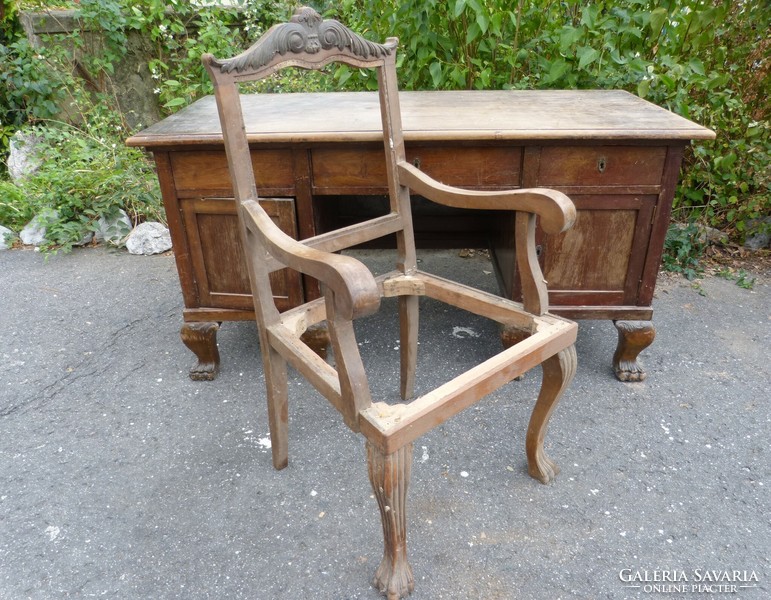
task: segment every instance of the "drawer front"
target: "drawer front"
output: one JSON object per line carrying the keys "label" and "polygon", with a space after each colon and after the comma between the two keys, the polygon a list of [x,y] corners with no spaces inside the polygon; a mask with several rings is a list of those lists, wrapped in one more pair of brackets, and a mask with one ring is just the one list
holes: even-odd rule
{"label": "drawer front", "polygon": [[[186,151],[169,153],[175,188],[180,197],[189,197],[207,195],[233,196],[233,193],[225,151],[210,150],[212,151]],[[258,190],[283,190],[290,196],[294,187],[292,151],[288,149],[273,149],[271,150],[253,150],[251,154],[255,178]]]}
{"label": "drawer front", "polygon": [[[516,187],[520,186],[522,149],[518,147],[494,146],[445,147],[441,146],[416,146],[407,148],[407,159],[428,174],[443,183],[456,186],[482,189],[487,188]],[[387,185],[385,155],[381,147],[363,148],[317,148],[312,151],[312,171],[314,192],[322,194],[351,193],[357,190],[385,191]]]}
{"label": "drawer front", "polygon": [[628,186],[659,185],[662,178],[667,151],[666,147],[616,146],[548,146],[541,149],[537,180],[537,186]]}

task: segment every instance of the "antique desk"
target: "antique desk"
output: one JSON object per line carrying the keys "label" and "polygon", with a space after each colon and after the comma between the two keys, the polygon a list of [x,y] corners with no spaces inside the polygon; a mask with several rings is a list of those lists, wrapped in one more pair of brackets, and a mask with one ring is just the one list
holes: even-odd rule
{"label": "antique desk", "polygon": [[[613,319],[620,336],[613,362],[618,378],[631,382],[646,376],[637,361],[638,353],[653,342],[652,300],[684,147],[692,140],[715,138],[711,131],[623,91],[464,91],[400,93],[408,158],[438,180],[448,184],[479,189],[545,186],[567,192],[578,208],[577,224],[565,234],[541,238],[540,258],[549,287],[552,312],[575,319]],[[385,172],[376,94],[344,92],[320,94],[263,94],[245,97],[244,110],[258,188],[264,206],[285,231],[301,239],[387,210]],[[226,160],[213,97],[207,97],[130,138],[127,143],[153,152],[172,238],[185,307],[181,338],[199,359],[190,376],[197,379],[213,379],[220,364],[215,335],[221,321],[253,319],[252,300],[242,255]],[[484,212],[437,209],[418,198],[414,208],[416,236],[423,247],[489,247],[503,294],[517,300],[518,281],[513,251],[513,223],[504,215]],[[316,283],[293,272],[278,272],[273,282],[277,305],[283,310],[319,293]]]}

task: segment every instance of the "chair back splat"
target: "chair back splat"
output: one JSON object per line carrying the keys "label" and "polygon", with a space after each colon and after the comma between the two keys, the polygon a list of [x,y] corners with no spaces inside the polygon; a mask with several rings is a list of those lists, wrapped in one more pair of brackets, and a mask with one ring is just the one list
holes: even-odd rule
{"label": "chair back splat", "polygon": [[[407,596],[414,588],[414,577],[407,561],[405,504],[414,440],[535,366],[542,365],[544,377],[527,432],[525,445],[530,475],[547,484],[559,470],[543,452],[543,442],[550,415],[575,373],[576,324],[548,313],[548,291],[535,253],[536,217],[544,233],[559,233],[568,229],[576,218],[572,201],[559,191],[540,188],[486,191],[460,189],[439,183],[406,160],[395,63],[398,40],[390,37],[383,45],[367,40],[335,20],[324,20],[314,9],[299,8],[289,22],[273,26],[251,48],[227,60],[204,55],[202,60],[213,82],[254,301],[264,367],[274,467],[281,469],[288,464],[288,400],[287,363],[297,369],[340,413],[346,425],[365,436],[369,474],[383,523],[384,555],[372,584],[392,600]],[[388,214],[299,241],[282,232],[260,205],[238,85],[264,78],[286,67],[319,70],[331,63],[342,63],[361,69],[376,69],[390,207]],[[514,234],[524,302],[518,303],[418,270],[410,203],[410,190],[432,201],[449,206],[481,210],[507,210],[516,212]],[[418,334],[418,305],[422,295],[496,321],[521,333],[518,342],[411,402],[414,389]],[[399,298],[401,403],[373,402],[353,325],[355,319],[378,311],[382,296]],[[319,281],[323,295],[280,314],[273,299],[269,275],[282,268],[294,269]],[[397,242],[397,259],[394,271],[375,277],[363,263],[338,251],[395,233]],[[311,350],[300,337],[311,327],[327,327],[335,361],[334,367]]]}

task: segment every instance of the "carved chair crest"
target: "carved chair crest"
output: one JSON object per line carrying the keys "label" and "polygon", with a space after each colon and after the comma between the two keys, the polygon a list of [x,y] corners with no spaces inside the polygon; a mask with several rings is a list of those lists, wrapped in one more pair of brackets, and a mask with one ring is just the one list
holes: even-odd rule
{"label": "carved chair crest", "polygon": [[383,57],[390,54],[395,45],[380,44],[367,40],[338,21],[333,19],[324,20],[313,8],[301,7],[294,14],[288,23],[275,24],[257,42],[244,52],[231,59],[213,62],[223,73],[240,73],[247,69],[258,70],[270,64],[277,55],[284,57],[288,54],[317,54],[322,51],[337,49],[339,51],[346,50],[356,57],[366,60]]}

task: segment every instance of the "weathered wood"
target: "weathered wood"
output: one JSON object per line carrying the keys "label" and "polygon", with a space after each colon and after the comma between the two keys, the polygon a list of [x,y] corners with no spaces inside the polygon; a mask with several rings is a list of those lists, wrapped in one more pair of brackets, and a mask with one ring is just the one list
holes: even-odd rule
{"label": "weathered wood", "polygon": [[[302,243],[309,248],[330,253],[361,244],[399,231],[402,227],[402,219],[398,213],[392,213],[381,217],[378,217],[362,223],[358,223],[303,240]],[[268,255],[265,260],[267,267],[270,271],[284,268],[284,263]]]}
{"label": "weathered wood", "polygon": [[311,69],[319,69],[331,62],[341,62],[359,67],[375,67],[382,64],[382,59],[392,53],[397,44],[396,39],[391,37],[385,44],[374,43],[358,35],[336,20],[330,19],[325,20],[311,7],[299,7],[289,22],[274,25],[254,44],[244,52],[232,58],[220,60],[209,54],[201,58],[210,70],[218,69],[222,74],[230,74],[236,79],[252,80],[266,77],[282,68],[294,66]]}
{"label": "weathered wood", "polygon": [[526,439],[526,449],[528,460],[528,470],[530,475],[544,484],[551,483],[559,472],[559,467],[545,454],[543,446],[545,434],[551,416],[557,404],[575,375],[577,360],[575,346],[571,345],[548,359],[542,363],[543,375],[541,389],[529,422]]}
{"label": "weathered wood", "polygon": [[[709,139],[712,132],[622,91],[558,91],[410,92],[397,95],[402,109],[405,160],[444,184],[486,190],[555,186],[573,199],[578,210],[578,222],[567,234],[544,236],[536,231],[539,262],[549,285],[550,304],[561,314],[591,318],[638,319],[650,308],[683,147],[689,139]],[[388,179],[377,94],[370,93],[243,95],[243,111],[256,185],[261,196],[295,197],[297,238],[315,237],[349,216],[335,213],[353,199],[335,203],[320,195],[386,194]],[[251,301],[247,293],[199,295],[212,271],[217,276],[230,275],[228,266],[210,264],[202,274],[193,264],[196,248],[195,233],[186,234],[187,222],[178,216],[185,200],[233,194],[212,98],[197,103],[129,140],[130,144],[146,144],[167,167],[159,171],[186,308],[222,308],[222,320],[240,319]],[[416,236],[430,247],[478,247],[494,236],[493,258],[497,275],[508,298],[522,297],[515,261],[513,227],[505,218],[464,215],[454,208],[443,214],[415,217]],[[301,286],[286,285],[289,290],[301,290],[306,300],[319,296],[317,280],[303,275]],[[225,240],[206,244],[212,256],[228,255]],[[285,309],[290,299],[277,291],[278,306]]]}
{"label": "weathered wood", "polygon": [[334,353],[341,394],[342,404],[338,409],[341,414],[346,425],[354,431],[359,432],[359,415],[372,404],[367,376],[358,348],[354,330],[352,318],[346,315],[338,314],[337,309],[338,303],[332,288],[324,286],[325,304],[330,337]]}
{"label": "weathered wood", "polygon": [[538,259],[535,241],[536,229],[536,222],[535,215],[520,212],[516,214],[515,225],[515,238],[517,265],[522,287],[522,298],[524,309],[528,312],[538,315],[542,315],[548,311],[548,291]]}
{"label": "weathered wood", "polygon": [[[622,90],[472,90],[468,91],[428,91],[399,93],[405,141],[507,140],[526,141],[637,141],[645,140],[669,142],[675,140],[714,139],[714,132]],[[244,120],[249,143],[275,143],[378,142],[382,140],[378,96],[373,92],[341,92],[335,93],[270,94],[245,96],[243,100]],[[221,126],[213,117],[216,113],[214,98],[207,97],[128,139],[129,145],[157,148],[182,144],[193,146],[222,142]]]}
{"label": "weathered wood", "polygon": [[638,361],[638,356],[642,351],[653,343],[656,333],[653,324],[649,321],[629,321],[613,320],[618,332],[618,343],[613,358],[613,366],[616,376],[620,381],[629,382],[638,382],[643,380],[648,376]]}
{"label": "weathered wood", "polygon": [[407,490],[410,479],[413,453],[413,444],[408,444],[386,455],[380,448],[368,441],[366,445],[369,477],[380,512],[384,542],[384,554],[373,580],[373,586],[386,596],[388,600],[398,600],[410,594],[414,589],[414,577],[407,559],[406,526],[406,502]]}
{"label": "weathered wood", "polygon": [[[406,160],[435,179],[449,185],[482,189],[494,189],[519,186],[522,148],[510,145],[485,145],[478,143],[468,146],[455,144],[451,145],[416,144],[406,148]],[[382,146],[359,144],[354,147],[322,146],[312,148],[313,189],[315,194],[368,194],[387,193],[387,175]],[[464,164],[464,169],[458,169],[457,164]]]}
{"label": "weathered wood", "polygon": [[551,318],[542,322],[541,331],[537,331],[518,344],[505,350],[408,404],[392,405],[376,403],[362,413],[361,429],[368,439],[381,447],[384,452],[389,453],[417,438],[473,404],[481,398],[509,382],[561,350],[575,342],[576,328],[574,323]]}
{"label": "weathered wood", "polygon": [[[275,469],[280,470],[288,466],[288,394],[287,363],[275,348],[269,345],[262,352],[264,360],[264,369],[266,382],[267,400],[267,407],[273,465]],[[263,334],[263,340],[269,337]]]}
{"label": "weathered wood", "polygon": [[560,233],[570,228],[575,220],[575,207],[571,200],[564,194],[555,190],[537,188],[533,189],[502,191],[488,191],[464,190],[443,184],[434,180],[411,164],[403,162],[398,163],[400,181],[419,194],[437,203],[460,208],[473,208],[479,210],[499,210],[522,211],[539,215],[541,219],[541,227],[548,233]]}
{"label": "weathered wood", "polygon": [[402,295],[399,299],[400,343],[400,395],[403,400],[409,400],[414,394],[417,360],[419,316],[419,294],[415,295]]}
{"label": "weathered wood", "polygon": [[[535,366],[543,364],[544,380],[530,420],[526,443],[530,474],[544,482],[552,479],[558,469],[542,450],[549,418],[575,372],[576,323],[548,314],[548,295],[538,258],[542,232],[559,234],[569,229],[577,217],[574,204],[562,191],[543,188],[518,189],[516,180],[507,189],[467,190],[435,180],[420,169],[420,154],[408,161],[396,78],[394,38],[381,45],[364,40],[335,21],[324,21],[310,8],[299,9],[290,23],[274,27],[250,49],[235,58],[220,60],[208,55],[202,59],[212,79],[227,157],[229,174],[257,322],[266,381],[274,467],[283,469],[288,463],[288,401],[287,364],[291,365],[331,403],[351,430],[361,432],[366,439],[370,480],[380,509],[385,552],[372,584],[391,600],[406,596],[414,589],[414,578],[406,557],[406,498],[414,440]],[[318,69],[333,61],[377,70],[379,111],[362,117],[357,110],[346,115],[348,129],[360,118],[381,117],[377,130],[384,147],[370,175],[364,155],[352,158],[348,170],[324,163],[324,151],[314,163],[313,131],[304,143],[292,134],[285,141],[290,149],[266,149],[266,163],[287,150],[297,195],[300,236],[290,234],[259,202],[261,164],[255,163],[236,82],[261,78],[285,66]],[[424,295],[497,321],[521,333],[515,344],[411,402],[392,405],[372,402],[367,373],[359,352],[353,320],[379,309],[381,296],[398,296],[401,341],[400,390],[403,400],[412,396],[416,374],[419,300]],[[515,224],[515,241],[524,299],[522,304],[418,271],[409,188],[430,199],[453,207],[516,211]],[[298,242],[303,233],[317,233],[313,207],[314,175],[328,188],[340,185],[388,186],[388,213]],[[579,186],[582,180],[571,175],[582,171],[588,155],[600,172],[588,184],[634,187],[633,166],[642,160],[649,169],[662,168],[660,145],[644,149],[599,148],[599,159],[581,151],[561,151],[563,160],[574,165],[563,174],[544,172],[567,186]],[[319,283],[324,296],[280,313],[270,275],[286,266]],[[334,253],[347,247],[395,233],[397,249],[395,271],[376,278],[359,260]],[[334,367],[314,353],[300,338],[325,321],[334,355]],[[494,156],[510,154],[546,169],[550,151],[495,148]],[[202,220],[200,207],[211,205],[193,195],[184,197],[187,224]],[[214,176],[196,175],[192,184],[219,189],[226,187],[220,165]],[[197,222],[191,245],[203,245],[210,236],[203,224]],[[223,284],[213,275],[201,288],[210,298]],[[207,271],[205,253],[191,257],[196,271]],[[272,185],[289,183],[269,172],[262,181]],[[511,172],[522,173],[516,165],[490,187],[505,183]],[[358,136],[338,132],[329,139],[338,142]],[[592,293],[612,292],[612,301],[622,300],[617,291],[599,288]],[[320,114],[306,107],[304,117],[313,122]],[[436,167],[437,173],[454,171],[447,164]],[[464,95],[473,111],[476,96]],[[479,143],[468,151],[478,157]],[[344,107],[349,97],[335,96]],[[217,214],[230,210],[215,204]],[[440,153],[423,155],[436,161]],[[537,181],[538,170],[527,176]],[[643,236],[641,225],[633,235]]]}
{"label": "weathered wood", "polygon": [[339,410],[343,409],[342,393],[337,372],[328,364],[294,335],[282,327],[272,327],[268,329],[269,346],[274,348],[296,369],[334,406]]}
{"label": "weathered wood", "polygon": [[656,279],[661,262],[665,240],[669,225],[672,208],[672,199],[676,190],[680,166],[684,150],[684,144],[668,146],[667,156],[655,221],[653,221],[650,237],[650,249],[646,256],[643,274],[641,278],[639,293],[640,302],[648,305],[652,302]]}
{"label": "weathered wood", "polygon": [[[241,243],[235,203],[231,199],[215,198],[180,199],[181,207],[190,244],[190,258],[195,274],[199,302],[203,305],[234,309],[250,309],[252,302],[247,266]],[[283,269],[270,275],[271,285],[276,303],[281,311],[297,305],[303,301],[302,283],[297,272],[287,269]],[[294,203],[291,199],[261,198],[260,205],[280,229],[292,237],[297,237]]]}
{"label": "weathered wood", "polygon": [[197,381],[210,381],[215,379],[218,373],[220,364],[220,358],[217,346],[216,335],[220,325],[215,322],[202,322],[200,323],[184,323],[180,331],[180,335],[183,342],[196,356],[198,360],[189,373],[191,379]]}
{"label": "weathered wood", "polygon": [[181,286],[184,303],[186,308],[197,307],[201,305],[198,298],[195,277],[190,259],[190,249],[175,187],[175,183],[170,161],[170,154],[163,152],[155,152],[154,157],[167,221],[174,251],[174,255]]}
{"label": "weathered wood", "polygon": [[[262,244],[270,255],[292,269],[314,277],[332,288],[335,294],[336,310],[342,318],[350,319],[373,313],[379,308],[380,298],[374,278],[367,268],[354,258],[317,250],[293,239],[279,229],[255,200],[245,199],[242,204],[244,210],[252,220],[245,225],[259,237]],[[264,262],[264,257],[259,255],[254,262]]]}

